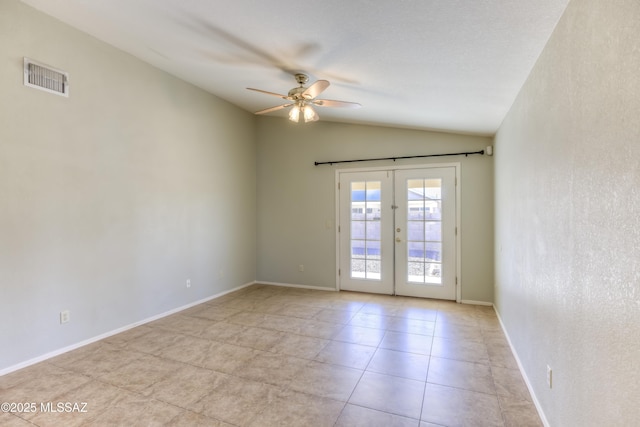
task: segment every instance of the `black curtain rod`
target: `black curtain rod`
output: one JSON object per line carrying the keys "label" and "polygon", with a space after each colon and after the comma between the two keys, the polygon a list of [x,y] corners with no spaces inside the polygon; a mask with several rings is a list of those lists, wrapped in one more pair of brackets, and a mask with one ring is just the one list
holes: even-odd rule
{"label": "black curtain rod", "polygon": [[315,166],[327,164],[331,165],[341,163],[365,162],[372,161],[391,160],[395,161],[399,159],[423,158],[430,157],[454,156],[459,155],[465,155],[465,156],[477,154],[485,154],[484,150],[473,152],[461,152],[457,153],[435,154],[424,155],[406,156],[397,157],[375,158],[366,159],[346,160],[333,161],[319,162],[314,162]]}

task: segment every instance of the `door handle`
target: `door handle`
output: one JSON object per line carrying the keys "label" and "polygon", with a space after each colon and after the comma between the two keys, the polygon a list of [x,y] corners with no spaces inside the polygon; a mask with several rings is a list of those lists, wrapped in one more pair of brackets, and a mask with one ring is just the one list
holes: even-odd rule
{"label": "door handle", "polygon": [[399,237],[398,237],[394,240],[398,243],[402,242],[401,241],[401,238]]}

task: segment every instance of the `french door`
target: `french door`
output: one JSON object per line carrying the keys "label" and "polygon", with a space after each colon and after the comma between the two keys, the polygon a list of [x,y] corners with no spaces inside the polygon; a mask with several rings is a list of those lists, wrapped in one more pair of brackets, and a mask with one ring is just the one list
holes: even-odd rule
{"label": "french door", "polygon": [[456,285],[456,168],[452,166],[411,169],[339,172],[339,287],[344,290],[456,300]]}

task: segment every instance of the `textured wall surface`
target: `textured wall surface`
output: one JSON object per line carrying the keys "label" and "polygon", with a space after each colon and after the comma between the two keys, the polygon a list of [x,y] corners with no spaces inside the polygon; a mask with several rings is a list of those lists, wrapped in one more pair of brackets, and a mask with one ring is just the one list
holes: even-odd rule
{"label": "textured wall surface", "polygon": [[[570,4],[522,91],[496,136],[495,172],[496,198],[496,305],[545,416],[551,426],[638,426],[640,387],[640,3],[635,0],[600,1],[596,0],[574,0]],[[546,364],[553,368],[553,389],[546,385]]]}
{"label": "textured wall surface", "polygon": [[[314,166],[314,161],[372,158],[481,150],[491,143],[491,138],[378,127],[319,122],[308,125],[296,124],[278,118],[260,117],[258,125],[258,280],[336,288],[335,174],[336,169],[377,167],[457,162],[461,163],[461,214],[462,300],[493,302],[493,158],[488,156],[448,157]],[[305,272],[298,272],[299,263],[305,266]]]}
{"label": "textured wall surface", "polygon": [[[16,0],[1,0],[0,9],[0,370],[255,280],[256,199],[254,118],[249,114],[28,7]],[[70,98],[65,98],[22,86],[23,55],[64,70],[70,73]],[[59,314],[63,309],[71,312],[71,322],[60,326]],[[186,278],[193,284],[186,289]]]}

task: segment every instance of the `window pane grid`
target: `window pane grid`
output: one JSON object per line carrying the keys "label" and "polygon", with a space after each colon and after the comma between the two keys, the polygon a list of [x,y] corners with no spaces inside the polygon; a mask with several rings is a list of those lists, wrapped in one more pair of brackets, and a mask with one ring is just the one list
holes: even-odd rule
{"label": "window pane grid", "polygon": [[376,181],[351,182],[351,237],[351,278],[374,280],[381,280],[381,213],[381,181]]}
{"label": "window pane grid", "polygon": [[407,228],[407,280],[412,283],[436,285],[442,285],[441,275],[442,267],[442,224],[441,220],[442,192],[442,183],[440,179],[408,179],[407,184],[407,204],[408,208],[406,230]]}

